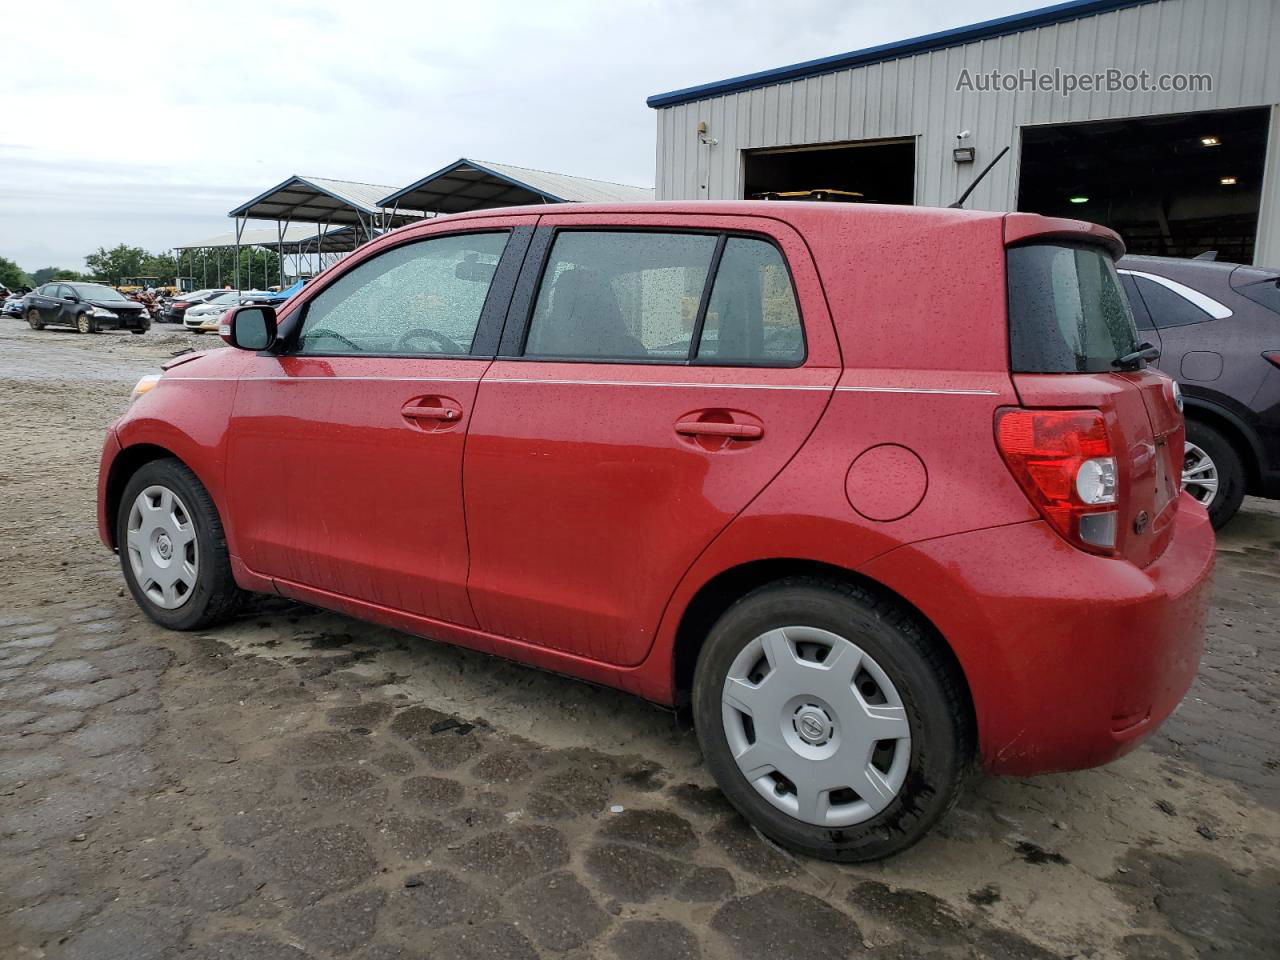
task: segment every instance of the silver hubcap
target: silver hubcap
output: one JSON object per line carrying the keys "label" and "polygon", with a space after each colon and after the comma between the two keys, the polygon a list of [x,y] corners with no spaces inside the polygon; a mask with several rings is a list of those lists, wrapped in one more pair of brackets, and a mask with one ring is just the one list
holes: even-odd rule
{"label": "silver hubcap", "polygon": [[1190,494],[1199,502],[1207,507],[1214,499],[1217,494],[1219,485],[1219,477],[1216,465],[1203,449],[1187,441],[1184,448],[1184,458],[1182,478],[1182,488]]}
{"label": "silver hubcap", "polygon": [[176,609],[188,601],[196,585],[198,572],[198,546],[193,519],[182,500],[171,489],[154,484],[140,492],[130,508],[126,536],[126,547],[133,574],[142,591],[152,603],[166,609]]}
{"label": "silver hubcap", "polygon": [[882,668],[858,646],[833,633],[812,627],[788,626],[765,633],[747,644],[731,664],[723,689],[722,719],[729,748],[743,776],[774,807],[806,823],[828,827],[848,826],[868,820],[885,808],[902,789],[910,761],[910,728],[900,696]]}

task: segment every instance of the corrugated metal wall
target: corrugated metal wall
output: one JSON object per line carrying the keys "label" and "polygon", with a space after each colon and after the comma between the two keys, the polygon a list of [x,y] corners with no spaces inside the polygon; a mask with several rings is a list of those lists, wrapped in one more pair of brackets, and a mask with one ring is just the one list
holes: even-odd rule
{"label": "corrugated metal wall", "polygon": [[[1147,4],[915,56],[657,110],[657,199],[737,199],[742,197],[742,150],[837,141],[917,137],[916,203],[931,205],[949,204],[1002,146],[1012,145],[1011,152],[976,190],[967,206],[1000,211],[1015,208],[1020,126],[1280,104],[1280,0],[1161,0]],[[1090,73],[1114,67],[1127,72],[1212,74],[1213,91],[1205,93],[1079,92],[1068,97],[1046,92],[981,93],[954,89],[963,68],[975,75],[997,69],[1010,74],[1022,69]],[[1273,123],[1258,247],[1258,262],[1280,263],[1280,149],[1275,142]],[[971,129],[978,163],[958,166],[950,157],[956,133]],[[717,145],[700,144],[696,127],[701,120]]]}

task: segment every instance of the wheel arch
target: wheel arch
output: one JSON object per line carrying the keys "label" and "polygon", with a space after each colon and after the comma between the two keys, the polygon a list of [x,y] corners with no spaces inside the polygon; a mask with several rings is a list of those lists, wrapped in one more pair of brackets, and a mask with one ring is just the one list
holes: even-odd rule
{"label": "wheel arch", "polygon": [[916,605],[883,583],[830,563],[800,558],[772,558],[746,562],[723,570],[705,582],[687,603],[676,628],[672,652],[672,670],[676,708],[682,711],[688,707],[698,655],[712,626],[734,603],[755,589],[789,577],[806,576],[838,583],[851,584],[889,599],[904,608],[934,642],[959,680],[971,729],[977,730],[976,712],[971,688],[961,662],[941,631]]}
{"label": "wheel arch", "polygon": [[1246,493],[1254,496],[1259,492],[1261,484],[1261,456],[1252,433],[1244,423],[1232,413],[1217,405],[1197,398],[1185,397],[1185,419],[1196,421],[1218,432],[1235,450],[1240,457],[1245,469]]}
{"label": "wheel arch", "polygon": [[199,477],[199,473],[188,463],[170,449],[152,443],[138,443],[123,448],[113,460],[108,475],[105,493],[105,514],[110,520],[106,526],[112,549],[118,549],[115,518],[117,517],[125,487],[136,472],[148,463],[164,459],[174,459],[189,469]]}

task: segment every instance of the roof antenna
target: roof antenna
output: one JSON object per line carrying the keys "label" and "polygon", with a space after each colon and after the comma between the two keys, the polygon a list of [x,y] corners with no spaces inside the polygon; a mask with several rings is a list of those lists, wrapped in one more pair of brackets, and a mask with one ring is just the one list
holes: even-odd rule
{"label": "roof antenna", "polygon": [[948,209],[960,209],[973,191],[991,170],[1009,150],[1011,146],[1006,146],[995,157],[977,176],[959,198],[953,203],[949,205]]}

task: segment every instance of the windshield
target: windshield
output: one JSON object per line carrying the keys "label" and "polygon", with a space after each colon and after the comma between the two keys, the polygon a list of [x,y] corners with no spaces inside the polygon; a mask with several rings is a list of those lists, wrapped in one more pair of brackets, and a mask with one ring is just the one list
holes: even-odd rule
{"label": "windshield", "polygon": [[1118,359],[1137,350],[1138,337],[1132,313],[1111,258],[1096,247],[1070,244],[1034,244],[1010,249],[1007,254],[1008,300],[1012,371],[1026,373],[1106,372],[1113,370]]}
{"label": "windshield", "polygon": [[239,301],[240,293],[233,291],[227,291],[219,294],[208,299],[206,303],[211,305],[233,303]]}
{"label": "windshield", "polygon": [[71,287],[77,295],[86,300],[107,301],[126,301],[127,298],[111,287],[98,284],[72,284]]}

